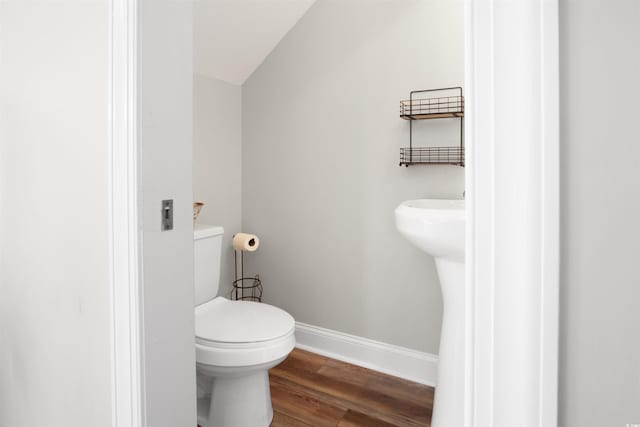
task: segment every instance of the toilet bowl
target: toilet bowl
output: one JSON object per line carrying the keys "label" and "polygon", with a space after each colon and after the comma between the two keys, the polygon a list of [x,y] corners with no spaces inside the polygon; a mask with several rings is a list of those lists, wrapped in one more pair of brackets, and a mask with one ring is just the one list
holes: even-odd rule
{"label": "toilet bowl", "polygon": [[273,417],[269,385],[268,370],[283,361],[295,346],[295,321],[287,312],[271,305],[245,301],[231,301],[225,298],[216,296],[218,287],[220,252],[223,229],[219,227],[198,226],[194,232],[196,301],[195,316],[196,365],[198,386],[198,423],[203,427],[268,427]]}

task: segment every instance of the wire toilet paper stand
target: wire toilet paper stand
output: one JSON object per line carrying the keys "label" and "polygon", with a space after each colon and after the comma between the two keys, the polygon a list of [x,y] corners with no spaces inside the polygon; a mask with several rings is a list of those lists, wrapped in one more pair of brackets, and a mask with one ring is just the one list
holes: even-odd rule
{"label": "wire toilet paper stand", "polygon": [[[261,302],[262,298],[263,289],[259,275],[252,277],[244,277],[244,251],[234,250],[235,275],[235,279],[233,282],[233,288],[231,296],[233,300],[240,300]],[[238,252],[240,252],[240,273],[238,270]]]}

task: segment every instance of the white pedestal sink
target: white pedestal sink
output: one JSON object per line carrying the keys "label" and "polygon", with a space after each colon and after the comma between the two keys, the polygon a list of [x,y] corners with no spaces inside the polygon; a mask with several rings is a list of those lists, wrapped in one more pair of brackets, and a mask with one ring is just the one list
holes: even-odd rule
{"label": "white pedestal sink", "polygon": [[421,250],[434,257],[443,296],[443,318],[439,353],[438,372],[433,413],[431,427],[455,427],[463,425],[464,393],[463,373],[464,369],[464,309],[465,253],[465,221],[464,200],[421,199],[402,202],[395,210],[396,225],[401,234]]}

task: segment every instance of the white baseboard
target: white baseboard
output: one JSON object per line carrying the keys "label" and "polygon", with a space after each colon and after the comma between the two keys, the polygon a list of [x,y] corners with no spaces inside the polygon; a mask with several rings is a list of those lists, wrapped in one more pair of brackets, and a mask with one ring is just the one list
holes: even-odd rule
{"label": "white baseboard", "polygon": [[435,386],[437,377],[437,370],[438,356],[376,341],[314,326],[297,322],[295,334],[298,348],[370,369],[430,386]]}

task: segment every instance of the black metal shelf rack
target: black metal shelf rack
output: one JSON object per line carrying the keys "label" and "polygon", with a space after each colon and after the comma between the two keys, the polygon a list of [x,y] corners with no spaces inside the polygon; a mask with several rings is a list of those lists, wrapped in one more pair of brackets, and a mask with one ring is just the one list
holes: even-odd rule
{"label": "black metal shelf rack", "polygon": [[[409,147],[400,148],[400,166],[435,164],[446,164],[464,166],[465,162],[464,139],[464,99],[461,87],[452,87],[414,91],[410,92],[410,100],[400,101],[400,117],[410,122],[410,142]],[[413,147],[413,121],[417,120],[440,119],[445,118],[460,118],[460,145],[448,147]],[[442,96],[453,91],[458,93],[453,96]]]}

